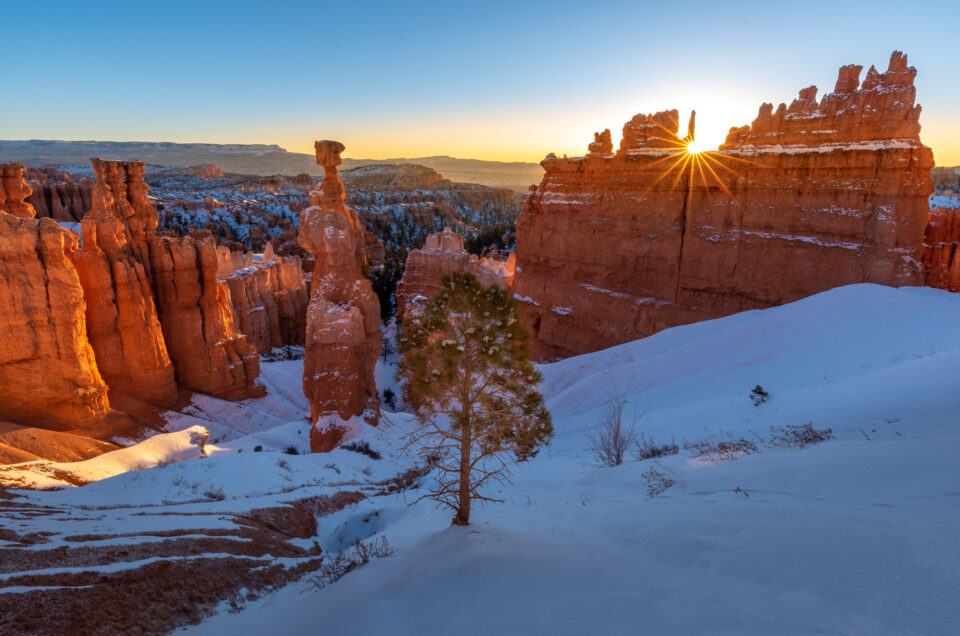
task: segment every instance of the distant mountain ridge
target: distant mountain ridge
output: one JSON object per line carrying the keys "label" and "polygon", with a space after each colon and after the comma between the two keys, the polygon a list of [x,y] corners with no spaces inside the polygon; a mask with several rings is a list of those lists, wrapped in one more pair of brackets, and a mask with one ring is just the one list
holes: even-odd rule
{"label": "distant mountain ridge", "polygon": [[[318,175],[323,172],[311,154],[289,152],[278,145],[254,144],[219,144],[195,143],[33,140],[0,140],[0,162],[17,161],[29,166],[86,164],[92,156],[110,159],[139,160],[155,165],[185,167],[214,163],[226,172],[262,176],[307,174]],[[450,181],[476,183],[493,187],[509,188],[521,193],[531,185],[540,182],[544,170],[535,162],[504,162],[437,156],[413,158],[369,159],[344,158],[344,169],[377,164],[413,163],[433,168]]]}

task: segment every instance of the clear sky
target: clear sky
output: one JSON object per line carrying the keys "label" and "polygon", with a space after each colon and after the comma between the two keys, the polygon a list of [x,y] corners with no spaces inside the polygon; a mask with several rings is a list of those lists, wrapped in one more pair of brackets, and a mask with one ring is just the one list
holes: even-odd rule
{"label": "clear sky", "polygon": [[538,161],[548,152],[583,155],[594,131],[609,127],[617,144],[623,123],[636,113],[679,108],[684,122],[691,107],[698,110],[698,138],[715,148],[730,126],[750,123],[762,102],[789,102],[802,87],[815,83],[823,91],[832,90],[838,66],[852,62],[885,70],[892,49],[903,50],[919,71],[916,82],[924,142],[933,147],[939,165],[960,165],[960,28],[956,0],[896,2],[811,1],[607,2],[600,0],[529,2],[303,1],[234,1],[77,2],[0,0],[0,42],[6,64],[0,100],[0,138],[131,140],[228,143],[276,143],[292,151],[311,152],[314,138],[343,140],[350,158],[380,158],[443,155],[500,160]]}

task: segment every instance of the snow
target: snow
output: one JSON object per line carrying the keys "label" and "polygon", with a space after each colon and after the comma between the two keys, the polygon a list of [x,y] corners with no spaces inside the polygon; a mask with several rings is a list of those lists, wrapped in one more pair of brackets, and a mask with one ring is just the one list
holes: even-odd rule
{"label": "snow", "polygon": [[[411,415],[385,410],[381,425],[356,431],[383,456],[380,461],[342,449],[323,455],[284,455],[285,444],[307,444],[306,404],[299,391],[302,360],[262,364],[268,398],[234,403],[195,397],[190,413],[168,417],[168,429],[202,424],[211,434],[207,457],[118,475],[80,488],[24,493],[30,505],[69,506],[60,516],[20,519],[18,533],[69,525],[69,534],[236,528],[229,514],[345,489],[363,490],[369,498],[318,521],[317,541],[329,554],[358,539],[387,536],[396,555],[372,561],[320,591],[304,580],[250,603],[240,614],[224,610],[189,631],[206,634],[311,633],[320,628],[331,633],[772,634],[949,634],[960,619],[960,537],[957,413],[960,409],[960,332],[956,328],[960,295],[927,288],[890,288],[865,284],[838,288],[788,305],[665,330],[649,338],[539,367],[557,435],[533,460],[513,468],[512,483],[493,493],[505,503],[474,508],[471,527],[449,527],[450,513],[426,503],[408,505],[421,491],[377,496],[375,484],[411,466],[416,459],[404,439],[415,424]],[[649,438],[680,443],[721,435],[769,440],[772,427],[806,424],[832,429],[835,439],[803,448],[770,448],[730,461],[696,459],[689,451],[644,462],[630,456],[619,468],[597,467],[583,437],[613,396],[627,401],[625,412]],[[393,353],[377,363],[378,388],[401,392],[392,377]],[[677,483],[654,497],[647,497],[648,473],[654,467]],[[768,402],[754,407],[748,392],[759,383],[771,394]],[[72,545],[52,536],[52,546]]]}
{"label": "snow", "polygon": [[44,460],[0,466],[0,483],[8,482],[23,486],[46,488],[103,480],[114,476],[196,458],[203,457],[203,442],[208,436],[208,431],[200,426],[193,426],[174,433],[157,435],[130,447],[117,450],[81,462],[53,462]]}
{"label": "snow", "polygon": [[836,151],[873,151],[887,149],[908,149],[915,148],[919,145],[915,140],[905,139],[888,139],[886,140],[878,140],[846,143],[842,142],[820,144],[813,146],[799,144],[795,145],[786,145],[778,144],[760,145],[746,144],[722,150],[722,153],[731,155],[750,156],[761,154],[799,154],[826,153]]}
{"label": "snow", "polygon": [[[380,512],[377,530],[399,549],[394,556],[372,562],[321,591],[297,583],[238,614],[221,614],[190,631],[213,634],[310,631],[320,625],[332,633],[450,633],[551,633],[564,634],[705,633],[716,634],[825,633],[915,634],[952,633],[960,616],[955,599],[960,586],[956,455],[960,446],[955,414],[960,407],[960,333],[954,328],[960,297],[939,290],[858,285],[833,290],[786,306],[670,329],[646,339],[542,367],[546,400],[555,420],[556,438],[537,458],[514,470],[513,483],[498,494],[507,502],[476,509],[471,527],[451,528],[448,513],[421,504],[411,509],[395,498],[372,498],[323,526],[345,528],[364,513]],[[837,439],[801,449],[770,449],[729,462],[698,462],[685,452],[655,462],[629,459],[619,468],[600,468],[591,462],[582,437],[608,398],[620,395],[644,432],[659,441],[696,439],[721,430],[734,435],[769,437],[769,427],[807,423],[832,428]],[[675,476],[676,486],[648,499],[644,474],[652,465]],[[754,407],[747,394],[758,383],[772,395],[767,403]]]}
{"label": "snow", "polygon": [[940,208],[960,208],[960,196],[936,195],[932,195],[930,198],[930,205],[931,209]]}

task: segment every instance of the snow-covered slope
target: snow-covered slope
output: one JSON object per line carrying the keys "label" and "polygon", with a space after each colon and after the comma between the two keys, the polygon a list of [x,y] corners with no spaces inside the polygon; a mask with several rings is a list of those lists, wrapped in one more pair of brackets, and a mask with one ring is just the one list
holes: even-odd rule
{"label": "snow-covered slope", "polygon": [[[386,535],[397,554],[367,564],[320,591],[304,578],[270,594],[261,582],[236,614],[229,607],[191,629],[200,633],[637,634],[953,634],[960,619],[960,474],[956,459],[960,451],[960,295],[932,289],[858,285],[833,290],[792,304],[663,331],[647,339],[541,367],[557,436],[549,448],[514,470],[513,483],[497,493],[505,502],[476,509],[469,528],[451,528],[449,513],[424,503],[409,507],[418,491],[385,495],[387,480],[411,466],[415,457],[402,447],[411,417],[388,411],[382,425],[363,434],[382,459],[340,449],[328,455],[284,455],[281,449],[305,443],[299,361],[263,364],[269,397],[245,402],[195,401],[189,413],[170,418],[170,430],[199,425],[210,431],[209,457],[123,474],[79,488],[29,493],[0,506],[0,529],[9,527],[15,538],[0,537],[0,556],[46,574],[29,554],[66,566],[137,568],[134,558],[161,558],[163,566],[193,573],[210,558],[208,588],[232,562],[219,553],[247,554],[250,577],[268,562],[291,567],[337,551],[354,540]],[[126,581],[142,570],[90,578],[92,587],[43,591],[29,586],[64,584],[0,575],[0,617],[48,601],[66,617],[75,597],[119,613],[132,606],[148,617],[158,600]],[[600,468],[587,450],[585,434],[615,396],[626,401],[625,412],[648,439],[681,446],[675,455]],[[290,533],[279,544],[248,539],[247,524],[271,510],[293,515],[309,502],[354,493],[367,498],[319,513],[313,535]],[[833,439],[799,448],[770,445],[778,430],[809,423],[817,430],[832,429]],[[699,455],[690,444],[743,439],[757,452]],[[175,532],[207,542],[182,547],[163,537]],[[770,400],[755,407],[748,394],[759,383]],[[9,547],[43,533],[45,542],[13,552]],[[102,560],[73,557],[79,541]],[[164,605],[181,626],[197,619]],[[228,592],[200,594],[210,608]],[[113,556],[119,544],[131,546],[130,556]]]}
{"label": "snow-covered slope", "polygon": [[[296,584],[238,614],[223,614],[199,626],[202,633],[293,633],[322,628],[330,633],[771,634],[953,634],[960,617],[959,469],[960,414],[960,296],[930,289],[899,289],[859,285],[833,290],[790,305],[667,330],[647,339],[543,367],[546,393],[558,433],[552,447],[515,471],[514,484],[500,494],[507,502],[478,510],[470,528],[448,528],[448,514],[422,505],[410,510],[401,501],[369,500],[357,505],[393,519],[379,530],[400,548],[395,556],[370,563],[322,591]],[[688,451],[660,460],[634,460],[612,469],[592,465],[582,436],[614,393],[628,401],[627,412],[638,414],[638,427],[658,441],[693,441],[724,432],[735,438],[769,439],[771,428],[812,422],[817,429],[832,428],[837,439],[802,448],[771,448],[757,442],[759,452],[729,461],[692,457]],[[647,494],[651,466],[677,483],[652,499]],[[771,394],[768,402],[755,407],[747,394],[759,383]]]}

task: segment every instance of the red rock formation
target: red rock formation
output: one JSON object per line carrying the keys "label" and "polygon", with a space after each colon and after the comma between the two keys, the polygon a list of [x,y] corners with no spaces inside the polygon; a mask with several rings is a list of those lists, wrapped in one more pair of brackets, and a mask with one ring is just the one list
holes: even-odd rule
{"label": "red rock formation", "polygon": [[343,426],[326,427],[326,422],[334,416],[345,420],[362,415],[373,424],[380,417],[374,375],[375,364],[380,351],[380,312],[378,300],[362,273],[364,261],[364,231],[356,214],[345,206],[343,186],[339,178],[337,166],[342,163],[340,155],[345,146],[335,141],[318,141],[316,145],[317,164],[324,166],[325,176],[319,188],[310,193],[310,206],[301,212],[299,244],[313,255],[315,265],[312,277],[310,302],[307,314],[306,345],[303,386],[311,406],[311,451],[325,452],[337,447],[348,430]]}
{"label": "red rock formation", "polygon": [[24,178],[25,169],[20,163],[13,162],[0,165],[0,210],[21,218],[34,218],[37,214],[32,205],[25,200],[32,195],[32,189]]}
{"label": "red rock formation", "polygon": [[381,265],[386,261],[386,250],[385,246],[377,234],[365,229],[364,234],[365,246],[364,250],[367,263],[370,267]]}
{"label": "red rock formation", "polygon": [[89,338],[95,352],[100,370],[111,391],[121,391],[152,404],[164,406],[176,401],[177,393],[173,366],[169,357],[155,306],[151,282],[143,263],[134,252],[134,239],[125,219],[135,218],[129,211],[126,186],[118,177],[125,172],[123,163],[93,160],[97,180],[92,192],[92,208],[81,223],[83,238],[81,246],[72,256],[84,291]]}
{"label": "red rock formation", "polygon": [[894,53],[886,74],[871,69],[858,89],[859,67],[842,67],[835,91],[815,102],[816,88],[804,89],[790,107],[764,104],[752,125],[733,129],[719,152],[686,154],[677,111],[637,116],[625,125],[618,153],[608,157],[602,134],[585,158],[546,158],[544,181],[526,196],[517,226],[517,274],[514,289],[523,320],[533,331],[533,355],[542,359],[588,352],[645,336],[670,326],[788,302],[836,286],[860,282],[900,285],[923,284],[920,250],[926,220],[933,153],[921,144],[912,69],[900,53]]}
{"label": "red rock formation", "polygon": [[93,183],[90,179],[84,178],[77,180],[71,175],[53,168],[27,168],[26,177],[30,183],[33,191],[28,200],[34,207],[38,218],[49,217],[62,222],[79,222],[92,206],[92,189]]}
{"label": "red rock formation", "polygon": [[[83,293],[69,255],[76,247],[75,235],[62,229],[51,219],[19,219],[5,213],[0,213],[0,326],[0,419],[62,431],[97,424],[108,412],[107,388],[98,370],[93,351],[87,338]],[[22,201],[18,189],[14,202]]]}
{"label": "red rock formation", "polygon": [[926,275],[925,285],[960,293],[960,208],[937,208],[931,210],[925,234],[923,249],[923,263]]}
{"label": "red rock formation", "polygon": [[457,272],[466,272],[474,274],[482,285],[487,286],[497,285],[506,289],[512,289],[514,274],[514,256],[512,252],[508,260],[500,260],[489,257],[481,258],[464,250],[463,236],[445,228],[443,232],[429,235],[423,248],[409,252],[403,275],[396,289],[397,309],[397,320],[403,320],[409,305],[419,297],[429,299],[441,289],[440,281],[442,277]]}
{"label": "red rock formation", "polygon": [[207,237],[196,241],[190,237],[160,237],[150,234],[148,241],[153,280],[159,317],[168,351],[175,368],[177,380],[188,388],[218,397],[236,400],[265,395],[265,388],[254,382],[259,374],[259,359],[255,349],[235,326],[229,287],[219,282],[216,247],[213,238]]}
{"label": "red rock formation", "polygon": [[229,287],[235,318],[239,329],[261,354],[270,352],[273,348],[288,345],[303,345],[306,331],[306,311],[309,298],[309,289],[304,277],[299,257],[275,258],[270,243],[259,261],[255,262],[250,258],[250,264],[237,252],[231,252],[224,246],[218,247],[219,273],[222,281]]}

